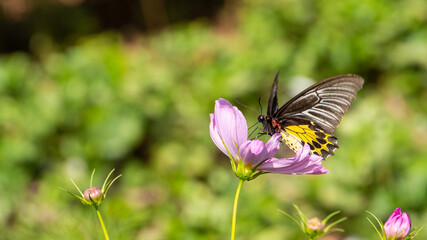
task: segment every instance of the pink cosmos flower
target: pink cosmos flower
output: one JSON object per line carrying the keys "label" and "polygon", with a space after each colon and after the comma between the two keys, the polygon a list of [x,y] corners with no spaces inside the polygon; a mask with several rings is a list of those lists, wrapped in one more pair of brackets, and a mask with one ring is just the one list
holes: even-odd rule
{"label": "pink cosmos flower", "polygon": [[220,150],[230,158],[233,170],[240,179],[245,180],[251,180],[261,174],[266,173],[297,174],[324,174],[330,172],[321,166],[322,158],[316,155],[310,154],[310,147],[306,144],[299,150],[293,158],[273,158],[274,154],[280,149],[280,134],[274,134],[266,144],[260,140],[248,140],[248,130],[246,120],[243,115],[236,107],[231,105],[227,100],[221,98],[216,101],[214,114],[210,114],[210,134],[213,141]]}
{"label": "pink cosmos flower", "polygon": [[387,239],[407,239],[405,238],[409,235],[411,228],[411,222],[410,217],[407,213],[401,212],[401,208],[396,208],[392,215],[390,216],[384,225],[384,229]]}

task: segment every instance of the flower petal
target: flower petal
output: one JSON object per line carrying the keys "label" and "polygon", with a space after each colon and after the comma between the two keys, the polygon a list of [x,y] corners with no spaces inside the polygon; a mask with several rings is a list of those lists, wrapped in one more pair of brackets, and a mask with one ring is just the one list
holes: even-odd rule
{"label": "flower petal", "polygon": [[274,155],[280,148],[280,140],[281,134],[274,134],[266,144],[260,140],[256,140],[248,141],[241,145],[239,150],[239,154],[244,164],[248,164],[252,167],[254,167],[263,161],[270,158],[274,156]]}
{"label": "flower petal", "polygon": [[218,134],[229,151],[232,156],[236,157],[238,152],[237,147],[243,144],[247,139],[248,130],[246,120],[241,112],[235,107],[230,104],[227,100],[221,98],[216,101],[214,114],[215,124]]}
{"label": "flower petal", "polygon": [[273,135],[265,145],[265,146],[267,150],[268,154],[266,158],[266,159],[269,158],[273,157],[276,152],[280,149],[280,144],[281,134],[277,133]]}
{"label": "flower petal", "polygon": [[243,144],[241,145],[239,150],[239,154],[244,164],[248,164],[252,167],[254,167],[259,163],[264,160],[268,158],[269,157],[266,157],[268,154],[267,150],[263,141],[259,140],[254,140],[252,141],[247,141]]}
{"label": "flower petal", "polygon": [[305,144],[304,147],[299,150],[294,158],[282,158],[284,159],[273,158],[265,162],[258,167],[258,170],[265,172],[287,174],[324,174],[330,172],[321,166],[322,161],[322,157],[312,154],[310,156],[310,148],[308,144]]}
{"label": "flower petal", "polygon": [[210,118],[210,124],[209,129],[211,138],[217,147],[226,155],[228,155],[228,153],[220,136],[219,136],[215,122],[215,115],[213,114],[209,114]]}

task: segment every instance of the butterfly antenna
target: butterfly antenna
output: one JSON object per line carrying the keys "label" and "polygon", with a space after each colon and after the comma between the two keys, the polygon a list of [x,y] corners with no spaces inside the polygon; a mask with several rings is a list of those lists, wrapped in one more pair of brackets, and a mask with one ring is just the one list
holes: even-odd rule
{"label": "butterfly antenna", "polygon": [[259,97],[259,100],[258,100],[260,108],[261,113],[262,115],[262,110],[261,97]]}
{"label": "butterfly antenna", "polygon": [[256,110],[250,107],[248,107],[248,106],[241,103],[237,100],[237,96],[235,99],[236,103],[237,103],[242,106],[254,111],[257,112],[258,116],[259,114],[260,113]]}

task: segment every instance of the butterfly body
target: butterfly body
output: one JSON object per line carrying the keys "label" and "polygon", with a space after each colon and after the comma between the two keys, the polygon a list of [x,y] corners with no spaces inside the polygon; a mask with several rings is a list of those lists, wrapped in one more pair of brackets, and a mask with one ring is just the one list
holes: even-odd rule
{"label": "butterfly body", "polygon": [[332,77],[317,83],[304,90],[278,109],[277,96],[278,74],[277,72],[273,84],[271,91],[266,115],[260,115],[257,120],[262,123],[264,133],[271,135],[279,132],[282,136],[282,141],[286,143],[293,151],[297,152],[305,143],[309,144],[312,152],[325,158],[330,155],[334,155],[334,150],[338,148],[337,139],[333,134],[341,119],[344,114],[348,109],[355,98],[357,91],[362,88],[364,81],[360,76],[354,75],[343,75]]}

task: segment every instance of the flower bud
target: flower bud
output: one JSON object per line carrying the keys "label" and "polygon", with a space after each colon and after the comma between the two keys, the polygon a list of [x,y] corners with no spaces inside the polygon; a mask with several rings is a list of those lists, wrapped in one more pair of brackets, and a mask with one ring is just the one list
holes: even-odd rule
{"label": "flower bud", "polygon": [[102,194],[103,194],[101,190],[95,187],[92,187],[84,191],[84,197],[87,201],[91,202],[90,197],[94,202],[99,203],[102,199]]}
{"label": "flower bud", "polygon": [[408,235],[410,232],[411,228],[411,224],[410,217],[407,213],[401,212],[401,208],[396,208],[396,209],[393,213],[388,219],[384,225],[384,229],[387,239],[405,239]]}
{"label": "flower bud", "polygon": [[310,219],[305,223],[308,229],[312,231],[317,231],[319,232],[323,230],[324,229],[324,225],[320,219],[316,217]]}

